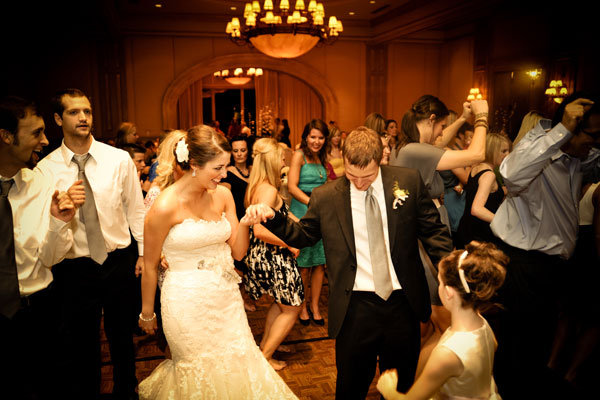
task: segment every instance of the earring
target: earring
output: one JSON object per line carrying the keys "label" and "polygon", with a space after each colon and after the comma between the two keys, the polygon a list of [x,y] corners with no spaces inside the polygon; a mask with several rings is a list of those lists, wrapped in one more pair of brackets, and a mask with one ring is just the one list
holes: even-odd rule
{"label": "earring", "polygon": [[192,176],[195,177],[196,175],[196,170],[194,167],[193,170]]}

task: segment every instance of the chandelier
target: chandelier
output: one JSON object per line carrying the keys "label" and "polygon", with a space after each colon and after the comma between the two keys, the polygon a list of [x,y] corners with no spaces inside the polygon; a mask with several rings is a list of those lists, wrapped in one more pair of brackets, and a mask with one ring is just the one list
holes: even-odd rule
{"label": "chandelier", "polygon": [[296,0],[293,11],[288,0],[280,0],[278,12],[274,11],[273,0],[265,0],[261,10],[259,1],[255,0],[251,3],[246,3],[244,11],[245,24],[242,25],[236,16],[227,24],[226,31],[232,41],[239,45],[250,43],[261,52],[275,58],[296,58],[308,52],[319,42],[327,44],[334,42],[343,30],[342,22],[334,16],[329,16],[328,25],[325,25],[325,15],[323,3],[311,0],[306,8],[303,0]]}
{"label": "chandelier", "polygon": [[549,87],[545,90],[545,94],[554,100],[558,104],[562,103],[563,99],[568,95],[568,90],[563,84],[562,80],[552,80],[549,85]]}
{"label": "chandelier", "polygon": [[250,81],[254,77],[262,76],[263,72],[262,68],[256,68],[252,67],[244,71],[243,68],[235,68],[231,76],[229,69],[225,69],[218,71],[214,72],[214,77],[221,77],[229,83],[233,85],[244,85]]}

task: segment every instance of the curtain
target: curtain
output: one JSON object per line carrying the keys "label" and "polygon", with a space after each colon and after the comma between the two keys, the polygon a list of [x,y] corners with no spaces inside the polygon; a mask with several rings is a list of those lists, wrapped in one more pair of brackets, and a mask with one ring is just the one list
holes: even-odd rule
{"label": "curtain", "polygon": [[[290,127],[290,140],[293,147],[301,141],[301,137],[304,125],[314,118],[322,119],[324,115],[323,104],[316,91],[303,81],[290,75],[278,71],[264,70],[263,76],[255,79],[256,119],[257,132],[258,136],[263,132],[268,131],[272,132],[274,128],[274,118],[287,119]],[[203,119],[202,113],[203,109],[202,96],[202,81],[200,80],[190,86],[180,97],[178,103],[178,125],[180,129],[187,129],[195,125],[202,123]]]}
{"label": "curtain", "polygon": [[196,125],[203,123],[203,109],[202,86],[202,81],[200,80],[195,82],[182,93],[178,101],[178,129],[188,129]]}
{"label": "curtain", "polygon": [[255,80],[256,105],[257,109],[257,125],[259,129],[264,126],[271,130],[275,128],[272,125],[274,118],[287,119],[290,127],[290,140],[293,147],[301,141],[301,137],[304,125],[314,118],[323,118],[323,105],[321,100],[313,89],[301,80],[284,73],[266,70],[263,76]]}
{"label": "curtain", "polygon": [[255,79],[256,116],[257,135],[261,135],[261,132],[270,131],[272,132],[275,128],[273,122],[279,113],[278,107],[279,103],[278,100],[279,96],[278,91],[278,77],[279,73],[275,71],[264,70],[262,76]]}
{"label": "curtain", "polygon": [[314,118],[323,119],[323,103],[314,90],[303,81],[299,79],[280,72],[278,81],[279,85],[279,112],[278,117],[281,119],[287,119],[290,127],[290,140],[293,147],[301,141],[301,137],[304,126]]}

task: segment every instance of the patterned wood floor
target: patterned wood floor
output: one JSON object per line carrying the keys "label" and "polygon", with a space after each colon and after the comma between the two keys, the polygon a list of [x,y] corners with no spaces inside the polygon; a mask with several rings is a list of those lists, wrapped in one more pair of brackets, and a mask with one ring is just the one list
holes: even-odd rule
{"label": "patterned wood floor", "polygon": [[[275,357],[286,361],[289,365],[278,373],[301,400],[327,400],[334,399],[336,370],[335,361],[334,340],[327,338],[327,325],[320,327],[312,323],[306,328],[297,322],[284,343],[292,346],[293,352],[288,354],[277,353]],[[156,366],[165,359],[165,355],[157,345],[156,337],[140,336],[135,338],[136,348],[136,369],[139,382],[149,375]],[[250,326],[258,343],[264,327],[264,319],[267,311],[272,302],[270,298],[264,297],[257,304],[257,311],[247,313]],[[113,384],[112,379],[112,368],[106,340],[102,332],[102,393],[111,393]],[[327,287],[325,283],[321,296],[321,312],[327,322]],[[368,400],[381,398],[375,388],[376,378],[369,391]]]}

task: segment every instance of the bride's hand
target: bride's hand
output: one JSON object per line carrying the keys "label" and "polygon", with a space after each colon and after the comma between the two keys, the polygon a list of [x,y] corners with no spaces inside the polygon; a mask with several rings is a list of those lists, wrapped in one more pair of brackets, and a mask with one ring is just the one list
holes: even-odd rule
{"label": "bride's hand", "polygon": [[261,203],[257,204],[251,205],[246,209],[246,213],[240,221],[241,224],[248,226],[264,222],[268,219],[272,218],[275,214],[272,208],[264,204]]}
{"label": "bride's hand", "polygon": [[139,317],[138,324],[141,329],[146,333],[151,335],[155,333],[157,329],[157,320],[156,315],[154,312],[152,316],[144,315],[142,312]]}

